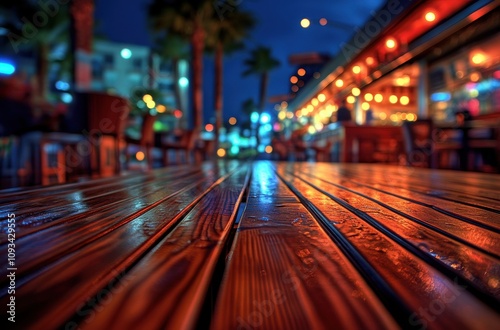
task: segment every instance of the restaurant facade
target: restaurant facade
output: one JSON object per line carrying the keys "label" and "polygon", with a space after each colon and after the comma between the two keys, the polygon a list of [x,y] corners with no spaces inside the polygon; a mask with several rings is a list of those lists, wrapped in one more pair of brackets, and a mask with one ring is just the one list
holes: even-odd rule
{"label": "restaurant facade", "polygon": [[437,122],[455,122],[457,112],[467,110],[473,118],[500,116],[500,10],[498,1],[487,0],[469,1],[465,0],[447,1],[436,0],[418,1],[388,0],[383,7],[373,14],[363,27],[356,29],[350,41],[340,45],[340,51],[323,69],[319,78],[311,80],[289,104],[289,109],[298,118],[307,117],[309,122],[319,127],[336,120],[336,112],[342,100],[346,100],[352,111],[354,121],[358,124],[399,125],[406,121],[429,118]]}

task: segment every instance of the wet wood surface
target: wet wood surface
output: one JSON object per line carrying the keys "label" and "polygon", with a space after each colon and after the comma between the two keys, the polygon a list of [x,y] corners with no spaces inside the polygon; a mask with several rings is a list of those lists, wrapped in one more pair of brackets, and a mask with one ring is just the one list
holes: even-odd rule
{"label": "wet wood surface", "polygon": [[[8,214],[16,214],[16,322],[14,326],[3,317],[1,323],[17,329],[196,329],[200,328],[223,329],[356,329],[437,328],[490,329],[500,324],[500,183],[498,175],[432,170],[368,164],[278,163],[262,162],[208,162],[198,166],[169,167],[151,172],[65,185],[0,192],[1,251],[7,251]],[[7,257],[0,268],[1,304],[6,305],[10,298]]]}

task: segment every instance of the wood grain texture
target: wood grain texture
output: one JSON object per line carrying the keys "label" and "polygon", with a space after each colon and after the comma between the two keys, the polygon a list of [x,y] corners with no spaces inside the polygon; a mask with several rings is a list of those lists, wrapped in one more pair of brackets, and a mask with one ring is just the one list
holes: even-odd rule
{"label": "wood grain texture", "polygon": [[[439,318],[433,318],[433,324],[443,326],[490,327],[498,321],[498,314],[484,308],[483,301],[489,303],[493,309],[499,306],[498,301],[500,293],[496,280],[500,277],[498,264],[497,248],[500,241],[497,233],[478,227],[471,228],[469,222],[463,235],[474,238],[467,244],[452,235],[442,236],[431,227],[423,226],[411,218],[420,216],[427,221],[435,216],[433,209],[423,213],[419,204],[408,204],[406,200],[386,199],[383,193],[379,192],[371,198],[359,192],[363,186],[352,186],[341,177],[331,173],[331,166],[299,166],[279,170],[287,180],[316,205],[335,226],[365,257],[397,292],[399,296],[404,298],[417,314],[421,310],[421,306],[429,306],[436,303],[436,296],[441,301],[454,296],[460,286],[454,283],[460,277],[461,285],[469,288],[460,293],[460,298],[441,312]],[[482,317],[471,317],[460,314],[460,303],[463,308],[474,309],[473,314],[484,313]],[[463,226],[463,220],[449,216],[445,221],[451,227]],[[486,244],[491,247],[492,255],[485,254],[480,247]],[[409,318],[410,322],[415,324],[428,323],[426,319],[419,320]],[[498,215],[493,214],[493,221],[498,220]],[[447,271],[447,277],[437,271]],[[391,212],[392,209],[401,210],[401,213]],[[460,237],[463,232],[455,231]],[[390,233],[384,236],[384,231]]]}
{"label": "wood grain texture", "polygon": [[221,256],[223,245],[234,223],[238,207],[246,187],[247,170],[244,165],[239,171],[222,182],[205,196],[177,226],[170,234],[166,237],[127,274],[132,279],[124,285],[122,291],[114,295],[104,307],[103,311],[96,314],[94,318],[85,320],[79,325],[84,329],[133,328],[158,329],[162,328],[173,329],[191,329],[196,326],[201,307],[218,260]]}
{"label": "wood grain texture", "polygon": [[[93,298],[102,301],[104,294],[109,291],[110,283],[124,283],[127,278],[126,270],[162,239],[164,235],[194,208],[203,197],[222,182],[236,168],[232,165],[213,169],[217,172],[212,187],[200,189],[197,194],[175,195],[173,199],[174,204],[168,199],[149,210],[129,220],[124,221],[122,225],[107,231],[104,235],[98,236],[91,242],[49,264],[39,271],[26,275],[17,282],[16,296],[20,298],[16,307],[17,311],[20,315],[30,315],[30,318],[20,318],[16,325],[26,329],[36,327],[49,329],[67,325],[66,321],[74,315],[83,316],[89,309],[82,309],[86,301]],[[77,231],[72,234],[85,236],[86,230]],[[0,299],[2,303],[7,301],[6,291],[1,292],[5,295]],[[99,226],[95,226],[89,231],[100,231]],[[65,238],[70,241],[73,237],[69,235]],[[164,184],[169,185],[167,180]],[[94,311],[93,307],[90,312]]]}
{"label": "wood grain texture", "polygon": [[[494,175],[367,164],[240,162],[221,161],[165,168],[146,173],[50,187],[0,191],[0,230],[6,234],[9,212],[16,213],[17,236],[16,245],[16,329],[193,329],[197,328],[228,329],[305,329],[360,328],[377,329],[410,328],[491,329],[500,323],[500,176]],[[8,302],[5,258],[0,263],[0,305]],[[1,235],[0,249],[6,250],[6,235]]]}
{"label": "wood grain texture", "polygon": [[329,329],[333,327],[344,328],[375,328],[386,329],[395,328],[394,322],[359,275],[300,202],[283,203],[283,195],[291,195],[290,191],[273,174],[273,168],[265,164],[256,164],[254,168],[249,194],[248,205],[242,217],[215,311],[212,329],[260,328],[265,329]]}

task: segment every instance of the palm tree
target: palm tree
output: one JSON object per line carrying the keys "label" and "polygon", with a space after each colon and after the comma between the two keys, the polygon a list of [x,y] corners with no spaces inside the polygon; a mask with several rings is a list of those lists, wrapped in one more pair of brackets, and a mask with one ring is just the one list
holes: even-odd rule
{"label": "palm tree", "polygon": [[259,111],[261,112],[264,110],[266,102],[267,88],[269,80],[269,72],[274,69],[280,65],[280,61],[272,57],[270,48],[259,46],[250,52],[250,57],[243,62],[247,68],[243,73],[244,77],[253,74],[260,76],[259,99]]}
{"label": "palm tree", "polygon": [[222,19],[214,18],[211,23],[209,32],[207,36],[207,49],[215,52],[214,81],[215,88],[214,91],[214,108],[216,121],[215,126],[216,144],[219,140],[220,130],[222,126],[223,112],[223,59],[224,53],[230,53],[245,47],[241,41],[247,36],[250,29],[255,25],[255,21],[252,15],[246,12],[242,12],[236,8],[234,11]]}
{"label": "palm tree", "polygon": [[185,106],[183,100],[181,96],[181,91],[179,83],[180,76],[179,71],[179,61],[188,58],[187,45],[185,41],[181,37],[177,35],[163,35],[154,41],[156,46],[154,49],[157,54],[159,54],[162,59],[166,59],[170,60],[172,69],[172,74],[174,82],[174,96],[177,109],[178,109],[185,113]]}
{"label": "palm tree", "polygon": [[[7,36],[11,45],[16,53],[21,49],[30,48],[34,48],[37,54],[36,63],[36,77],[37,87],[35,97],[39,100],[45,100],[47,96],[48,86],[48,82],[49,58],[51,47],[63,40],[67,40],[70,21],[68,13],[67,6],[61,6],[50,15],[46,15],[45,24],[35,24],[29,21],[22,21],[21,19],[32,18],[41,10],[38,4],[34,1],[22,0],[4,0],[0,6],[0,18],[4,18],[5,26],[8,30]],[[36,17],[44,17],[39,15]]]}
{"label": "palm tree", "polygon": [[208,0],[190,0],[189,2],[184,0],[155,0],[149,5],[148,12],[152,29],[157,31],[161,30],[166,31],[170,34],[179,36],[190,42],[192,55],[191,60],[191,65],[193,73],[192,82],[194,98],[193,99],[194,125],[195,130],[200,131],[203,123],[203,88],[202,84],[203,68],[203,53],[204,53],[207,24],[213,16],[213,2]]}
{"label": "palm tree", "polygon": [[[267,94],[267,88],[269,80],[269,72],[279,66],[280,62],[276,59],[272,57],[270,49],[262,46],[258,46],[250,52],[250,57],[245,60],[244,63],[247,68],[243,73],[244,77],[253,74],[260,76],[259,95],[258,111],[261,113],[264,111],[266,102]],[[257,122],[257,129],[256,136],[258,142],[259,140],[259,125]]]}

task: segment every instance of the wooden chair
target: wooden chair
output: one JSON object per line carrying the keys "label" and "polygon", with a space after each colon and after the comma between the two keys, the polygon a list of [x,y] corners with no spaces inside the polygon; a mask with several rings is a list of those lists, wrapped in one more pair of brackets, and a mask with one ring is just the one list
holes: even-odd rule
{"label": "wooden chair", "polygon": [[332,140],[327,140],[326,143],[320,145],[320,144],[316,143],[311,146],[311,147],[315,152],[316,162],[327,162],[331,161],[331,152],[333,144]]}
{"label": "wooden chair", "polygon": [[144,150],[148,169],[153,169],[153,153],[152,155],[154,144],[154,131],[153,127],[156,117],[151,115],[149,113],[143,116],[141,130],[141,135],[140,139],[135,139],[126,135],[125,139],[126,145],[125,151],[126,155],[126,163],[128,167],[130,163],[129,145],[137,145]]}
{"label": "wooden chair", "polygon": [[271,145],[273,149],[273,155],[276,160],[284,161],[288,159],[289,155],[289,152],[291,148],[292,147],[290,142],[280,137],[274,137],[271,142]]}
{"label": "wooden chair", "polygon": [[[467,135],[468,161],[467,168],[470,170],[477,170],[489,172],[500,172],[500,121],[492,122],[494,123],[481,120],[471,122],[472,129],[466,131]],[[480,164],[478,165],[478,160]]]}
{"label": "wooden chair", "polygon": [[458,154],[461,148],[461,144],[459,141],[443,140],[434,133],[434,128],[432,120],[428,119],[424,119],[413,122],[409,122],[405,121],[402,126],[405,148],[407,165],[421,167],[436,168],[440,167],[440,156],[443,154],[449,154],[453,153]]}
{"label": "wooden chair", "polygon": [[214,140],[205,140],[197,139],[199,140],[195,142],[194,155],[196,164],[210,159],[213,158],[215,151],[216,141]]}
{"label": "wooden chair", "polygon": [[83,93],[86,100],[89,115],[88,120],[88,136],[94,151],[91,161],[92,171],[100,176],[107,176],[120,173],[121,168],[120,159],[120,144],[124,139],[124,133],[127,119],[131,108],[127,99],[118,96],[95,92]]}
{"label": "wooden chair", "polygon": [[185,163],[190,163],[191,155],[195,147],[198,136],[197,132],[194,130],[186,130],[182,132],[179,142],[171,142],[161,141],[161,146],[163,153],[163,162],[165,166],[169,163],[168,156],[169,150],[174,150],[176,157],[176,162],[180,162],[180,155],[182,154]]}

